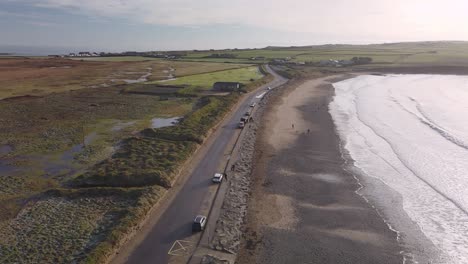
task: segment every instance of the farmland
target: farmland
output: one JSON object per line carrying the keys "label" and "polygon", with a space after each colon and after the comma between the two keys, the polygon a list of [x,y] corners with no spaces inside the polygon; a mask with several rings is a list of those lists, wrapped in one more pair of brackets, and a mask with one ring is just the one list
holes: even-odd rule
{"label": "farmland", "polygon": [[[339,60],[343,59],[348,60],[355,56],[368,57],[372,57],[375,65],[388,65],[397,66],[429,64],[442,65],[453,65],[458,66],[462,65],[468,61],[468,42],[412,42],[407,43],[376,44],[368,45],[327,45],[296,47],[268,47],[264,49],[233,50],[211,51],[193,51],[181,59],[196,61],[228,61],[232,63],[243,63],[247,62],[254,63],[264,63],[276,59],[287,59],[292,62],[318,62],[322,60],[334,59]],[[226,53],[234,55],[236,57],[227,59],[219,58],[207,58],[212,54],[217,54],[220,53]],[[255,57],[260,58],[256,60],[249,60]]]}
{"label": "farmland", "polygon": [[147,57],[139,56],[116,56],[114,57],[111,56],[107,57],[80,57],[72,58],[73,60],[92,61],[99,61],[118,62],[124,62],[128,61],[132,62],[141,61],[149,61],[158,60],[160,61],[162,59],[156,58]]}
{"label": "farmland", "polygon": [[243,68],[205,73],[181,77],[171,81],[164,82],[165,84],[172,85],[187,85],[199,87],[207,89],[211,88],[214,83],[219,81],[236,82],[247,84],[256,80],[260,79],[263,75],[259,72],[258,67],[245,67]]}
{"label": "farmland", "polygon": [[138,59],[123,61],[82,61],[66,59],[33,59],[29,58],[17,59],[10,59],[0,59],[0,82],[2,85],[0,88],[0,99],[11,97],[26,96],[42,96],[47,94],[87,88],[101,88],[137,82],[162,80],[176,76],[181,76],[244,67],[245,65],[234,64],[189,62],[150,60],[143,61]]}

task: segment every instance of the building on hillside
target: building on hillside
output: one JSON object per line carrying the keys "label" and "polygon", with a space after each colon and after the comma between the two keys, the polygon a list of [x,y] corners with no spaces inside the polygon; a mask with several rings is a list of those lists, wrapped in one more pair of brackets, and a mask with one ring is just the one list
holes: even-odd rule
{"label": "building on hillside", "polygon": [[91,53],[89,52],[80,52],[79,51],[78,56],[85,57],[91,56]]}
{"label": "building on hillside", "polygon": [[335,67],[339,65],[339,61],[338,60],[330,59],[328,60],[322,60],[319,62],[319,66],[324,67]]}
{"label": "building on hillside", "polygon": [[255,57],[251,57],[250,60],[263,60],[267,59],[263,56],[259,56]]}
{"label": "building on hillside", "polygon": [[239,91],[240,89],[240,83],[236,82],[215,82],[213,86],[213,90],[222,91],[228,91],[230,92],[235,91]]}
{"label": "building on hillside", "polygon": [[351,66],[355,64],[354,61],[350,60],[338,60],[330,59],[328,60],[323,60],[319,62],[318,66],[323,67],[342,67]]}
{"label": "building on hillside", "polygon": [[346,67],[347,66],[351,66],[355,64],[352,60],[340,60],[341,65]]}

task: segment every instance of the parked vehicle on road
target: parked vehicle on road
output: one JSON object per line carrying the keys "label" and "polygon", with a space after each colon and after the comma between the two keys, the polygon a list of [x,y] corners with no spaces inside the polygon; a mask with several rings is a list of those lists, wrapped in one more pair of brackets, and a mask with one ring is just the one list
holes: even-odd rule
{"label": "parked vehicle on road", "polygon": [[212,182],[217,183],[221,183],[224,178],[224,174],[222,173],[215,173],[212,179]]}
{"label": "parked vehicle on road", "polygon": [[271,90],[271,87],[269,86],[268,85],[267,90]]}
{"label": "parked vehicle on road", "polygon": [[245,127],[245,123],[242,121],[240,121],[238,125],[239,126],[237,127],[241,129]]}
{"label": "parked vehicle on road", "polygon": [[197,215],[194,220],[192,226],[192,232],[198,232],[204,230],[207,220],[206,216],[201,215]]}
{"label": "parked vehicle on road", "polygon": [[241,117],[240,121],[246,123],[248,123],[250,118],[248,115],[243,115],[245,116]]}
{"label": "parked vehicle on road", "polygon": [[250,105],[250,107],[255,107],[256,103],[254,102],[253,101]]}

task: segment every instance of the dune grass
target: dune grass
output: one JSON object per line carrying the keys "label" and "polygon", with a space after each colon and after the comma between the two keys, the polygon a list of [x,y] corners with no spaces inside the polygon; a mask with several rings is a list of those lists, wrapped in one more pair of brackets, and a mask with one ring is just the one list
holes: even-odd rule
{"label": "dune grass", "polygon": [[166,127],[155,129],[147,129],[142,132],[142,136],[129,138],[123,141],[119,150],[109,159],[97,164],[90,170],[71,181],[72,186],[79,187],[137,187],[155,185],[170,188],[181,164],[194,152],[196,145],[202,143],[211,126],[223,116],[237,99],[239,95],[233,94],[225,97],[204,97],[201,101],[201,107],[187,116],[176,126]]}
{"label": "dune grass", "polygon": [[165,191],[161,188],[122,189],[116,188],[108,189],[99,188],[95,189],[70,190],[60,189],[49,191],[43,194],[34,201],[29,202],[27,206],[9,223],[2,225],[2,238],[0,242],[0,263],[81,263],[89,260],[97,248],[103,247],[106,243],[116,243],[124,234],[123,229],[128,230],[128,226],[141,212],[142,208],[147,207],[148,200],[157,199],[163,195]]}

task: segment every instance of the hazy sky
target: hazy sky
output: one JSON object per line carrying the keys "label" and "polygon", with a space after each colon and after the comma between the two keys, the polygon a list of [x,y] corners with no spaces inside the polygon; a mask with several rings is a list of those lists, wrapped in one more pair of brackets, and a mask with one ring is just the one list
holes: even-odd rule
{"label": "hazy sky", "polygon": [[87,49],[101,51],[190,49],[260,47],[271,45],[302,45],[332,43],[373,43],[422,40],[468,40],[468,0],[291,0],[130,0],[0,0],[0,46],[42,46],[63,47],[67,49]]}

